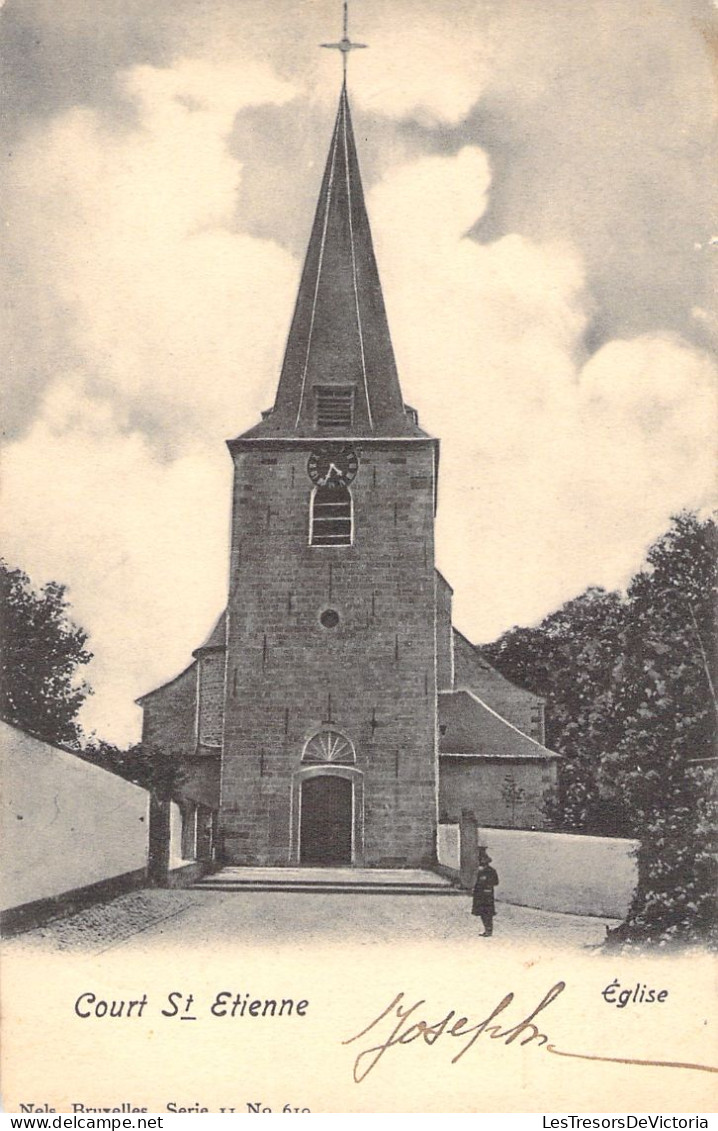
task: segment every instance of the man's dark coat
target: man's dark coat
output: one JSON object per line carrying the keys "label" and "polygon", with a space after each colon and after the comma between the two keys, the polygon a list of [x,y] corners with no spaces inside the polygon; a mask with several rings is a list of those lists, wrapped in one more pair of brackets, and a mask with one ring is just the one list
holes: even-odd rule
{"label": "man's dark coat", "polygon": [[494,888],[499,882],[498,875],[494,868],[488,865],[483,865],[479,868],[473,891],[472,914],[477,915],[484,913],[495,914]]}

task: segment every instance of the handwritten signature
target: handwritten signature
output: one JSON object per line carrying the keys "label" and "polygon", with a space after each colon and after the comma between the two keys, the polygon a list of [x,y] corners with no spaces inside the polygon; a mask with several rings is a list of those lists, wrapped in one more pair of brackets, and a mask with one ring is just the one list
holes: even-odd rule
{"label": "handwritten signature", "polygon": [[430,1022],[422,1018],[420,1011],[427,1003],[421,999],[410,1005],[406,1004],[404,992],[398,993],[390,1004],[373,1020],[358,1033],[342,1042],[345,1046],[359,1040],[386,1020],[389,1034],[382,1033],[379,1043],[362,1049],[354,1060],[353,1079],[361,1084],[390,1048],[409,1044],[421,1038],[430,1047],[446,1036],[463,1042],[450,1062],[454,1065],[469,1051],[480,1037],[501,1041],[507,1046],[517,1042],[521,1046],[533,1044],[551,1054],[577,1059],[635,1065],[685,1069],[718,1073],[718,1068],[706,1065],[683,1062],[645,1060],[626,1057],[602,1056],[558,1049],[550,1040],[549,1036],[535,1024],[535,1019],[555,1002],[566,989],[566,983],[560,980],[547,992],[537,1006],[518,1021],[505,1028],[506,1019],[502,1017],[500,1023],[493,1022],[511,1006],[515,996],[513,992],[508,992],[483,1020],[473,1024],[470,1018],[452,1010],[439,1020]]}

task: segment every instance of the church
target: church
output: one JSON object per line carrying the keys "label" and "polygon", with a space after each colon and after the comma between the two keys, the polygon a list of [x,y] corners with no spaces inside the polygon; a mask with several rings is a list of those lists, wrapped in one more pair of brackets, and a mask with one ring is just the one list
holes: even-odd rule
{"label": "church", "polygon": [[227,442],[234,468],[228,605],[183,672],[138,700],[143,710],[143,742],[180,761],[184,843],[229,865],[415,867],[435,863],[437,828],[471,810],[481,826],[541,828],[544,796],[556,783],[558,756],[544,747],[543,700],[504,679],[452,624],[452,588],[435,567],[434,527],[438,493],[439,441],[421,428],[416,411],[403,401],[365,203],[345,77],[273,407],[250,430]]}

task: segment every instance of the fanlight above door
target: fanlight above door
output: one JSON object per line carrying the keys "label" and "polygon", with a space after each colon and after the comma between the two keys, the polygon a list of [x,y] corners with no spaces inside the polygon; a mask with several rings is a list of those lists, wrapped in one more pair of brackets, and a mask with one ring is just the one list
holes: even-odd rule
{"label": "fanlight above door", "polygon": [[317,764],[348,764],[355,762],[355,752],[352,742],[338,731],[331,729],[326,729],[312,736],[305,746],[302,757],[302,762]]}

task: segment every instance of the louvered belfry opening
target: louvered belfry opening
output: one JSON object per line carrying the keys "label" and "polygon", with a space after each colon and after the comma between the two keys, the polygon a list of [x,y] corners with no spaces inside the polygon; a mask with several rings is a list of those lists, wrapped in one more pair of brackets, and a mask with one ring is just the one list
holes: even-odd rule
{"label": "louvered belfry opening", "polygon": [[310,544],[314,546],[339,546],[352,544],[352,500],[350,491],[345,487],[317,487],[312,496],[310,527]]}
{"label": "louvered belfry opening", "polygon": [[351,428],[353,423],[354,386],[315,386],[316,426],[322,429],[336,429]]}

